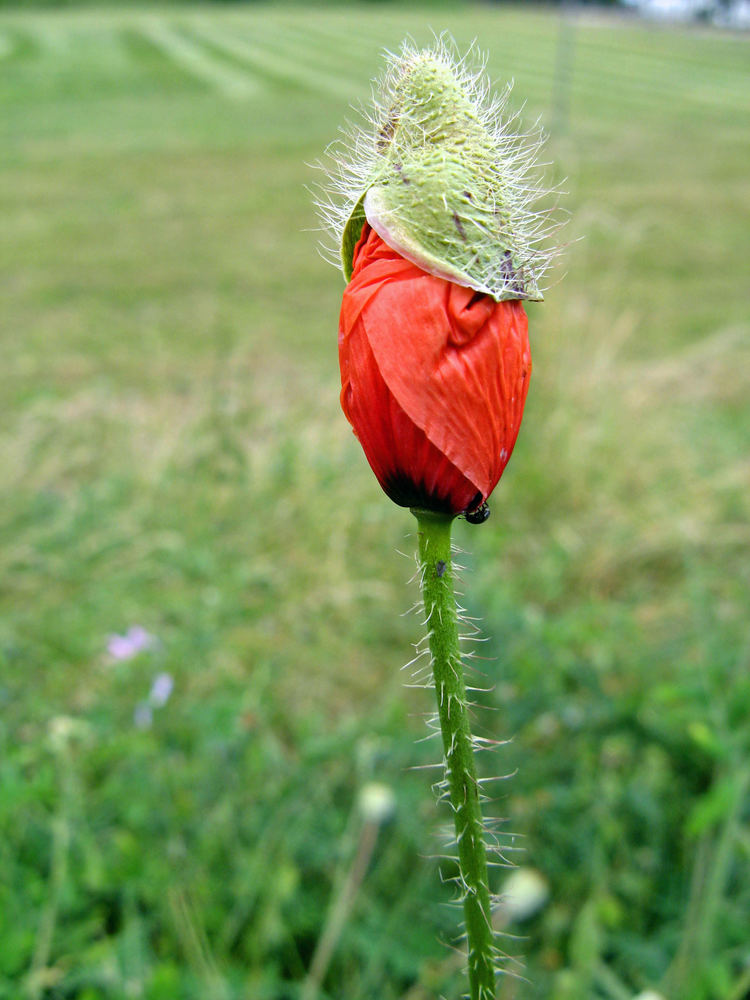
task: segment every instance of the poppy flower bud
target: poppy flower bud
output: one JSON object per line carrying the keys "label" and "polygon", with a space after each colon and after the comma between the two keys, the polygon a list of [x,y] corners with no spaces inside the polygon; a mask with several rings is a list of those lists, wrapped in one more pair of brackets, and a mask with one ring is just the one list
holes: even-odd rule
{"label": "poppy flower bud", "polygon": [[345,290],[341,312],[339,339],[343,408],[384,491],[396,504],[453,514],[473,512],[488,498],[503,472],[518,436],[531,367],[526,315],[520,301],[494,301],[490,296],[426,273],[391,249],[367,224],[354,251],[352,279]]}
{"label": "poppy flower bud", "polygon": [[535,206],[542,191],[532,172],[539,143],[517,136],[503,117],[505,100],[486,102],[487,84],[440,41],[432,48],[418,52],[406,44],[399,56],[390,56],[371,120],[338,154],[325,198],[318,203],[324,220],[336,237],[336,255],[348,283],[341,311],[339,339],[343,408],[383,489],[397,504],[471,517],[485,502],[504,470],[518,435],[531,368],[526,316],[520,300],[541,300],[540,283],[552,255],[540,248],[549,214]]}

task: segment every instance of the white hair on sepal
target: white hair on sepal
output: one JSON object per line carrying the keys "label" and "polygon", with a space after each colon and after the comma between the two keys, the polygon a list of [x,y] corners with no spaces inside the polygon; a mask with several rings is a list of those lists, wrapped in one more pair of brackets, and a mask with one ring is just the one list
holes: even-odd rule
{"label": "white hair on sepal", "polygon": [[350,124],[327,150],[326,182],[319,186],[316,200],[322,227],[330,236],[322,254],[342,268],[347,279],[351,276],[353,249],[366,220],[394,250],[428,272],[500,299],[541,299],[542,282],[557,251],[549,242],[557,228],[555,191],[545,187],[539,155],[545,138],[538,122],[525,132],[520,125],[520,111],[509,111],[510,84],[494,95],[486,71],[486,60],[473,44],[462,56],[451,38],[443,33],[429,48],[419,49],[410,39],[404,42],[399,53],[385,52],[385,70],[373,88],[371,106],[360,110],[361,124]]}

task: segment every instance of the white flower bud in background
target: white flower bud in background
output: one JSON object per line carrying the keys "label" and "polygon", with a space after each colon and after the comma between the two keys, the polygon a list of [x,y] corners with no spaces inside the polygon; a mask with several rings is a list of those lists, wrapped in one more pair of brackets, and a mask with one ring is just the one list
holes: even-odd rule
{"label": "white flower bud in background", "polygon": [[67,750],[73,740],[86,738],[90,730],[89,724],[80,719],[65,715],[60,715],[52,718],[48,724],[48,738],[52,749],[56,752],[61,752]]}
{"label": "white flower bud in background", "polygon": [[384,784],[376,782],[370,782],[363,786],[359,794],[358,806],[361,814],[365,821],[379,825],[390,819],[395,810],[395,797],[390,787]]}
{"label": "white flower bud in background", "polygon": [[505,922],[519,922],[530,918],[543,908],[549,897],[549,885],[543,875],[534,868],[522,867],[513,870],[506,879],[500,894],[498,916]]}

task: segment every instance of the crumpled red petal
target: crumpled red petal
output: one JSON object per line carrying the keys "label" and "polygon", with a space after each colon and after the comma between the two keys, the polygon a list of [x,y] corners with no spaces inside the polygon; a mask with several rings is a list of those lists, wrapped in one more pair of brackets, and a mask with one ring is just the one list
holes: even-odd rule
{"label": "crumpled red petal", "polygon": [[354,271],[342,303],[339,340],[343,407],[381,484],[391,496],[387,483],[409,481],[446,502],[454,512],[474,508],[492,492],[512,452],[520,425],[531,367],[526,316],[520,301],[499,301],[425,273],[391,249],[366,225],[355,253]]}

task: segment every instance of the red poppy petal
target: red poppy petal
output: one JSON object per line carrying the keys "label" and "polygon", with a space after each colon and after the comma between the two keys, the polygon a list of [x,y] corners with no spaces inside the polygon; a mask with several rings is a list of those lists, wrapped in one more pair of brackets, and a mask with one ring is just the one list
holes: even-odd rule
{"label": "red poppy petal", "polygon": [[521,302],[496,302],[472,291],[426,274],[388,248],[376,234],[365,230],[358,246],[354,272],[342,308],[342,329],[350,329],[360,319],[379,371],[399,406],[449,460],[486,496],[492,491],[516,442],[531,364],[525,315]]}
{"label": "red poppy petal", "polygon": [[341,404],[345,414],[354,428],[373,471],[389,497],[403,506],[423,506],[455,513],[477,505],[478,487],[464,476],[410,419],[396,401],[383,379],[361,324],[357,324],[344,335],[341,356],[342,380]]}

